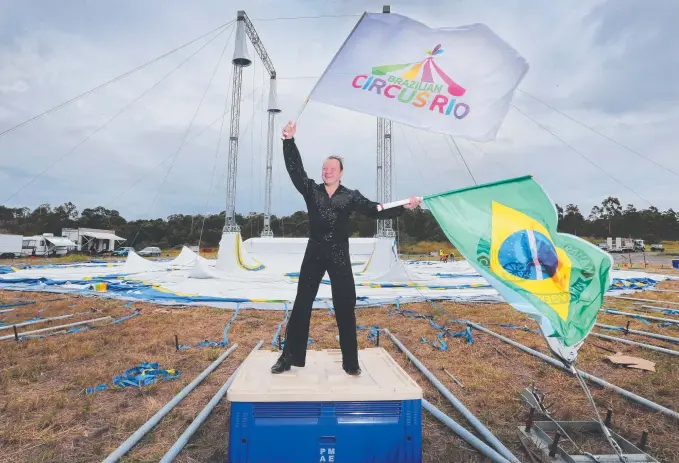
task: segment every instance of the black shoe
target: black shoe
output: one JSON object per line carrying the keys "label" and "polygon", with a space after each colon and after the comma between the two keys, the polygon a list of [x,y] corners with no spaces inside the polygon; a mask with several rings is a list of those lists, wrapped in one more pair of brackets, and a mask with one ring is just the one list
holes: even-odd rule
{"label": "black shoe", "polygon": [[344,368],[345,372],[350,375],[354,376],[358,376],[361,375],[361,370],[358,366],[356,367]]}
{"label": "black shoe", "polygon": [[271,368],[271,374],[278,374],[282,373],[291,369],[291,358],[287,357],[282,354],[277,361]]}

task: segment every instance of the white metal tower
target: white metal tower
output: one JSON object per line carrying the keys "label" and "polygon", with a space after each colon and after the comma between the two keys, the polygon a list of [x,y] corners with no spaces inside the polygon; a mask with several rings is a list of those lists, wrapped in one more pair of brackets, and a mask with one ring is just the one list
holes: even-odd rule
{"label": "white metal tower", "polygon": [[264,227],[263,236],[272,236],[270,225],[271,195],[271,171],[273,152],[273,131],[275,116],[280,110],[277,105],[276,80],[276,71],[253,25],[244,11],[238,11],[237,18],[236,42],[233,60],[232,100],[230,126],[230,138],[228,164],[226,197],[227,203],[224,233],[239,233],[240,229],[235,220],[236,188],[237,178],[238,150],[238,143],[242,81],[242,69],[252,63],[247,51],[246,36],[250,41],[269,74],[270,78],[268,114],[269,112],[268,124],[267,157]]}

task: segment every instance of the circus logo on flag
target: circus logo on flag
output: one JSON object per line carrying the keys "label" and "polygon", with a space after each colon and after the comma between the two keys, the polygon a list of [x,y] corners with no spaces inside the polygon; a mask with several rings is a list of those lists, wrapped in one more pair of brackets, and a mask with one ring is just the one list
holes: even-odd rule
{"label": "circus logo on flag", "polygon": [[427,57],[420,61],[400,64],[374,66],[370,75],[365,74],[355,76],[352,82],[354,88],[374,93],[404,104],[409,104],[418,108],[426,108],[431,111],[446,116],[452,116],[458,119],[464,119],[470,112],[470,105],[457,100],[466,94],[466,89],[457,83],[444,72],[436,63],[435,58],[445,52],[439,43],[432,49],[426,51]]}

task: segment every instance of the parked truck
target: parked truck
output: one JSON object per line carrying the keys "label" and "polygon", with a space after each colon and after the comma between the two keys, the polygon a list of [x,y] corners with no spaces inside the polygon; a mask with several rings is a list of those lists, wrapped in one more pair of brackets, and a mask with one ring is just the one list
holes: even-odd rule
{"label": "parked truck", "polygon": [[0,234],[0,258],[11,258],[20,257],[22,253],[22,244],[23,236],[19,235]]}
{"label": "parked truck", "polygon": [[640,250],[640,251],[644,251],[644,240],[634,240],[630,238],[622,238],[618,237],[614,239],[610,237],[606,239],[606,251],[611,252],[632,252]]}

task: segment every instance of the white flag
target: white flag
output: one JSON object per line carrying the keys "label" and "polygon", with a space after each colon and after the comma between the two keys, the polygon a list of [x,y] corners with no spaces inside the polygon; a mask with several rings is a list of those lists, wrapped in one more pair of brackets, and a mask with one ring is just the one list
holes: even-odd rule
{"label": "white flag", "polygon": [[528,70],[528,63],[516,51],[484,25],[478,24],[454,28],[434,29],[407,17],[395,14],[365,14],[361,19],[320,79],[308,99],[397,121],[414,127],[479,141],[490,141],[494,139],[507,113],[515,90]]}

